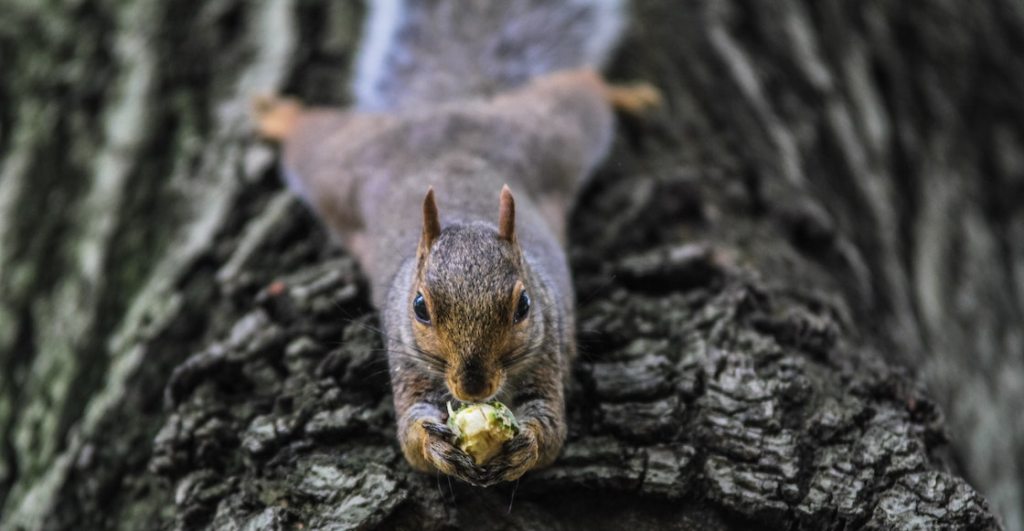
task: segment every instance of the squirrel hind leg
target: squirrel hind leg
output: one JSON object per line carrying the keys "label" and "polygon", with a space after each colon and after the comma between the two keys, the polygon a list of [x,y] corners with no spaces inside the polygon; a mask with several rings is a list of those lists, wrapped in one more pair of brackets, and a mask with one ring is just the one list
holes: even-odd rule
{"label": "squirrel hind leg", "polygon": [[267,95],[261,95],[253,98],[251,105],[253,117],[256,123],[256,130],[261,137],[274,141],[282,141],[288,138],[295,129],[298,119],[303,112],[303,105],[297,99]]}
{"label": "squirrel hind leg", "polygon": [[616,110],[636,116],[641,116],[662,105],[663,99],[660,91],[649,83],[636,83],[627,85],[609,84],[605,86],[605,94],[608,101]]}

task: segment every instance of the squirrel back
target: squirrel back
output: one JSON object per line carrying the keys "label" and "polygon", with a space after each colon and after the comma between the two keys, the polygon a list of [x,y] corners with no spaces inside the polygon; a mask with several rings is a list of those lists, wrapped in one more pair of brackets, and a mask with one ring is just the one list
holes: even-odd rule
{"label": "squirrel back", "polygon": [[495,94],[521,86],[530,80],[558,70],[585,68],[600,69],[621,33],[624,21],[622,0],[370,0],[353,88],[357,107],[361,110],[398,110]]}

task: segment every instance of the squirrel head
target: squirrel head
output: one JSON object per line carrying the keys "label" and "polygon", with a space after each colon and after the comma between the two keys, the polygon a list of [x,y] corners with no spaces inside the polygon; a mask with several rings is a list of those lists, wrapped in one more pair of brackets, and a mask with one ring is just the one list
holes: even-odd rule
{"label": "squirrel head", "polygon": [[442,231],[432,188],[428,191],[423,204],[424,224],[417,255],[416,277],[408,305],[415,341],[419,349],[434,358],[443,360],[445,382],[455,399],[467,402],[485,401],[497,394],[513,364],[521,359],[531,334],[530,281],[524,258],[515,234],[515,206],[512,194],[507,185],[501,191],[498,228],[485,222],[449,226]]}

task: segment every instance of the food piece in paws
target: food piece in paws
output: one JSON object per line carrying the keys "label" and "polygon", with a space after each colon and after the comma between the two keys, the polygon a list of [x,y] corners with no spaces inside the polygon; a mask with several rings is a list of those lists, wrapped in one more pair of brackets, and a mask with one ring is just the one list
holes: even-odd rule
{"label": "food piece in paws", "polygon": [[499,454],[504,443],[517,435],[520,428],[512,412],[502,403],[496,401],[489,404],[482,403],[465,405],[457,411],[453,411],[450,402],[448,406],[449,415],[448,424],[456,436],[456,445],[473,458],[476,465],[483,465]]}

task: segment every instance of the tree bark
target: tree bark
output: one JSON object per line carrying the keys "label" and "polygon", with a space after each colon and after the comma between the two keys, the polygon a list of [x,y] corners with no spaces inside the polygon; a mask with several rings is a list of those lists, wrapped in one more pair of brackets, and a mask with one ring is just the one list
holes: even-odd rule
{"label": "tree bark", "polygon": [[560,461],[515,483],[482,490],[410,470],[397,448],[385,360],[363,277],[353,261],[279,184],[273,150],[253,139],[247,104],[255,93],[281,92],[340,106],[362,12],[356,3],[315,0],[74,2],[44,7],[35,2],[0,0],[0,395],[0,529],[281,528],[577,528],[983,529],[1024,527],[1024,426],[1016,409],[1024,402],[1024,103],[1024,9],[1014,0],[962,3],[711,0],[692,2],[633,0],[634,20],[611,71],[612,79],[650,81],[662,90],[667,104],[650,118],[622,117],[614,151],[578,202],[570,227],[581,349],[570,387],[570,437]]}

